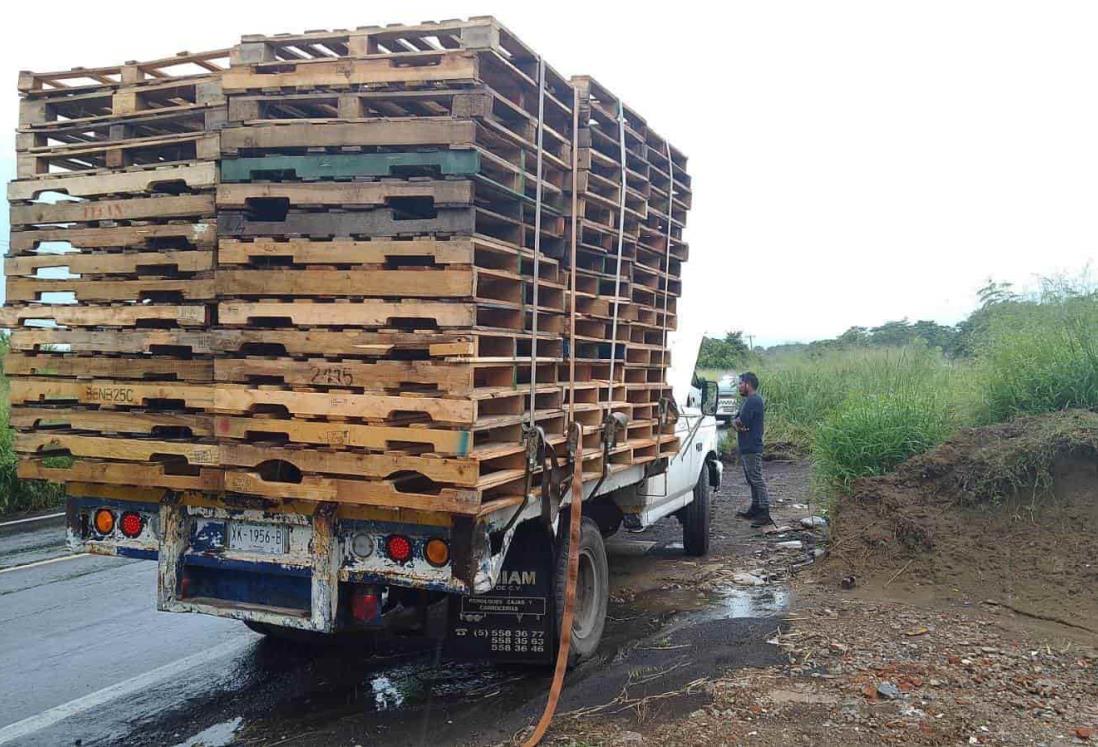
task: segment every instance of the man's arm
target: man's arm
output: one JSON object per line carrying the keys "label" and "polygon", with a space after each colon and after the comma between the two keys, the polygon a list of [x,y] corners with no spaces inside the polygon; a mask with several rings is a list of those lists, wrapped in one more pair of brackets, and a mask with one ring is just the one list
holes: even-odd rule
{"label": "man's arm", "polygon": [[759,416],[758,399],[748,397],[743,403],[735,421],[737,430],[743,432],[751,429]]}

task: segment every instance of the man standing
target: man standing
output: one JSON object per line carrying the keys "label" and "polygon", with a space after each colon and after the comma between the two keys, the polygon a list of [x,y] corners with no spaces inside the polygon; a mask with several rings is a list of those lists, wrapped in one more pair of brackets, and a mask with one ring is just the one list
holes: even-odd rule
{"label": "man standing", "polygon": [[737,512],[737,516],[752,520],[752,527],[761,527],[773,523],[769,511],[769,498],[767,486],[762,471],[762,460],[765,404],[763,399],[757,392],[759,382],[757,376],[751,372],[745,372],[739,378],[738,391],[743,401],[733,424],[737,432],[738,448],[746,480],[751,490],[751,504],[749,510]]}

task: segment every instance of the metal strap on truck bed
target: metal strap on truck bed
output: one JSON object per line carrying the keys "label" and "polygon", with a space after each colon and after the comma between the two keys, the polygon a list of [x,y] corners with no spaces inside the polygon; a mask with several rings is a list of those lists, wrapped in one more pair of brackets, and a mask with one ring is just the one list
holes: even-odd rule
{"label": "metal strap on truck bed", "polygon": [[529,407],[530,412],[529,423],[530,429],[536,426],[536,399],[539,315],[539,292],[543,187],[542,183],[543,172],[544,107],[546,78],[544,57],[538,56],[538,95],[536,147],[536,170],[533,274],[531,350]]}
{"label": "metal strap on truck bed", "polygon": [[[668,355],[667,349],[668,341],[667,307],[670,294],[670,283],[669,272],[671,252],[672,230],[672,219],[674,192],[674,167],[672,159],[670,142],[665,143],[668,162],[668,173],[669,177],[668,190],[668,201],[666,235],[665,253],[663,271],[664,290],[663,295],[661,327],[662,331],[661,340],[664,356]],[[665,359],[663,363],[665,367],[669,364]]]}
{"label": "metal strap on truck bed", "polygon": [[621,269],[623,252],[627,173],[626,157],[624,108],[622,103],[619,99],[618,106],[619,152],[620,158],[620,184],[617,245],[612,324],[610,344],[611,350],[609,373],[608,413],[613,407],[613,399],[615,364],[616,360],[618,320],[619,316]]}

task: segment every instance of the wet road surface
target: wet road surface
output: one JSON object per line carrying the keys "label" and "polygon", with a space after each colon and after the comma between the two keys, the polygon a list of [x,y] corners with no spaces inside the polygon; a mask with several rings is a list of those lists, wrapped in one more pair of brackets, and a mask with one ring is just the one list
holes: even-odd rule
{"label": "wet road surface", "polygon": [[[443,662],[433,643],[389,641],[372,648],[362,641],[318,648],[264,639],[231,620],[155,612],[155,562],[89,556],[66,557],[61,526],[53,525],[0,534],[0,745],[217,744],[371,745],[480,744],[505,740],[536,719],[543,704],[550,674],[526,669]],[[679,523],[670,518],[642,534],[620,534],[608,542],[612,575],[610,619],[598,657],[570,673],[560,713],[677,689],[718,667],[761,666],[777,661],[778,652],[767,644],[788,601],[781,589],[702,594],[689,586],[699,563],[683,558]],[[732,468],[714,508],[714,552],[703,562],[747,552],[745,525],[732,519],[731,496],[741,490]],[[699,706],[688,694],[670,707],[692,710]]]}

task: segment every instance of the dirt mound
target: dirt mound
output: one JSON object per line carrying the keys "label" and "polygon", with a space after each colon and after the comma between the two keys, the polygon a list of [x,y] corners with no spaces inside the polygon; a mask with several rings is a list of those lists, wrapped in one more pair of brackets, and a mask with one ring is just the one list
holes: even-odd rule
{"label": "dirt mound", "polygon": [[964,431],[935,450],[909,460],[890,475],[858,481],[851,496],[838,500],[833,513],[833,554],[825,572],[830,575],[855,575],[860,586],[887,588],[889,593],[978,603],[991,602],[1036,619],[1050,621],[1098,635],[1098,421],[1098,413],[1073,411],[1019,419],[1010,423]]}

